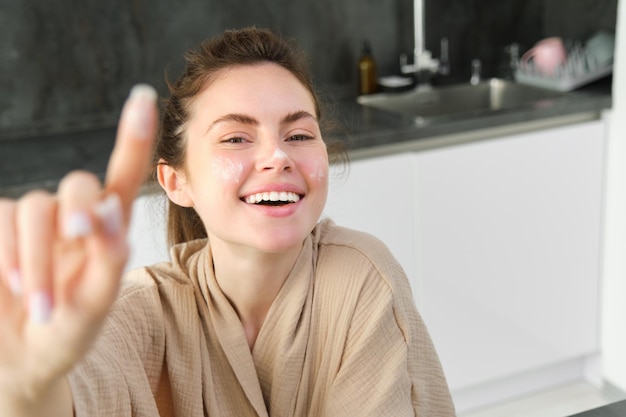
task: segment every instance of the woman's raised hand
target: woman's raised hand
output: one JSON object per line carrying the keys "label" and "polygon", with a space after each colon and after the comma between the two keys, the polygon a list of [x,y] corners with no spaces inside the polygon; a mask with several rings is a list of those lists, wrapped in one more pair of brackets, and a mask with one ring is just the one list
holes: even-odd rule
{"label": "woman's raised hand", "polygon": [[128,256],[126,233],[133,201],[146,177],[150,161],[158,116],[155,91],[149,86],[142,85],[134,87],[122,111],[115,146],[109,162],[104,186],[93,173],[71,172],[61,182],[56,196],[39,190],[30,192],[18,200],[0,200],[0,413],[9,409],[29,415],[28,408],[36,409],[38,403],[43,403],[66,380],[64,376],[91,346],[117,294],[121,275]]}

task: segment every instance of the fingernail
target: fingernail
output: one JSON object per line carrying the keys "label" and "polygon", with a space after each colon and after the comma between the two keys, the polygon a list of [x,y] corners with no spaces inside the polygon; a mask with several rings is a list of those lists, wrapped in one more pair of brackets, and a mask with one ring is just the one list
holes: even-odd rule
{"label": "fingernail", "polygon": [[138,84],[131,89],[130,94],[125,107],[125,117],[130,127],[134,132],[135,137],[139,139],[149,139],[153,130],[153,120],[152,116],[148,111],[151,106],[153,106],[157,99],[157,93],[155,89],[149,85],[145,84]]}
{"label": "fingernail", "polygon": [[121,201],[117,194],[109,194],[103,201],[96,205],[95,210],[96,215],[102,220],[105,231],[108,235],[115,236],[122,230],[123,220]]}
{"label": "fingernail", "polygon": [[63,235],[65,238],[72,239],[88,235],[92,232],[92,225],[91,220],[89,216],[86,212],[80,211],[76,211],[68,214],[64,220],[63,227]]}
{"label": "fingernail", "polygon": [[8,272],[8,280],[9,288],[14,297],[19,297],[22,293],[21,277],[18,269],[14,269]]}
{"label": "fingernail", "polygon": [[31,294],[29,298],[29,317],[32,322],[39,323],[44,323],[48,321],[50,317],[52,310],[52,303],[51,296],[47,293],[43,291],[38,291]]}

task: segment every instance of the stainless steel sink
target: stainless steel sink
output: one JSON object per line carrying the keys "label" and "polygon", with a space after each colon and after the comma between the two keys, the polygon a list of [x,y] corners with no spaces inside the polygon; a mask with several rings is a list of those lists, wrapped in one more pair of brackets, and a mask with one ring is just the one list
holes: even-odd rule
{"label": "stainless steel sink", "polygon": [[476,85],[462,84],[441,87],[421,88],[399,93],[383,93],[358,97],[357,101],[362,105],[414,117],[418,121],[425,121],[431,118],[446,118],[486,113],[501,110],[509,110],[545,105],[553,99],[565,96],[566,93],[520,84],[510,81],[494,78],[482,82]]}

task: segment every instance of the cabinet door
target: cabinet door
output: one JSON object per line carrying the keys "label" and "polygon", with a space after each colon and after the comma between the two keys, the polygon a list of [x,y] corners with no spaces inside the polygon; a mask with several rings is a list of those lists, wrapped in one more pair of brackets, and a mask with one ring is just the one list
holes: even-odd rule
{"label": "cabinet door", "polygon": [[328,201],[323,215],[332,219],[339,225],[367,232],[381,239],[390,249],[405,270],[413,287],[414,294],[418,295],[416,289],[418,285],[415,274],[415,220],[413,166],[414,154],[406,153],[376,158],[353,161],[346,167],[334,167],[331,172]]}
{"label": "cabinet door", "polygon": [[422,313],[429,326],[453,391],[473,386],[593,353],[598,349],[598,288],[599,284],[604,132],[602,121],[598,121],[419,153],[416,157],[417,225],[418,274],[423,293]]}

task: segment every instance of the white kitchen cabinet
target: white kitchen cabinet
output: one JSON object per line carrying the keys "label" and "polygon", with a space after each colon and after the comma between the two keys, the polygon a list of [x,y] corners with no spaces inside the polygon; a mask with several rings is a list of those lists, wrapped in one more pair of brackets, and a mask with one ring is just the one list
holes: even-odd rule
{"label": "white kitchen cabinet", "polygon": [[415,264],[415,218],[416,212],[413,173],[414,169],[414,153],[402,153],[393,155],[351,162],[349,166],[331,169],[330,188],[326,207],[323,215],[330,218],[339,225],[368,232],[384,241],[399,261],[412,281],[413,288],[417,287]]}
{"label": "white kitchen cabinet", "polygon": [[418,306],[431,332],[459,409],[470,408],[566,379],[585,376],[585,360],[595,357],[599,350],[598,333],[604,142],[603,121],[595,121],[427,151],[405,153],[353,162],[348,178],[331,184],[327,214],[341,224],[370,232],[387,243],[409,275]]}
{"label": "white kitchen cabinet", "polygon": [[138,197],[134,202],[128,233],[128,238],[130,249],[130,256],[125,269],[128,270],[165,261],[169,261],[169,256],[166,237],[166,197],[160,193],[155,194],[147,193]]}

